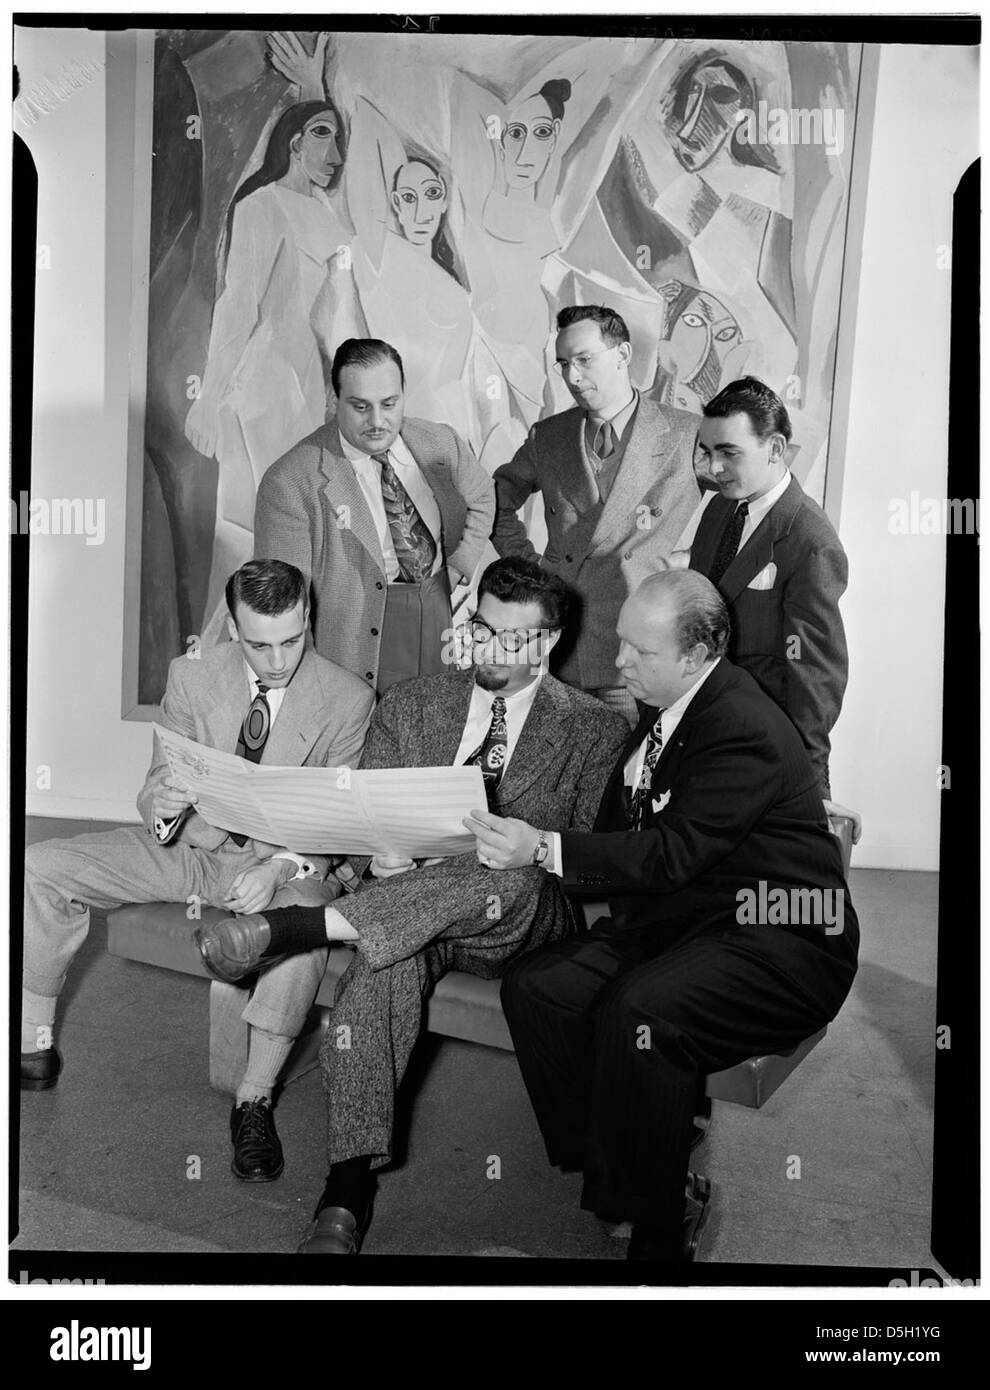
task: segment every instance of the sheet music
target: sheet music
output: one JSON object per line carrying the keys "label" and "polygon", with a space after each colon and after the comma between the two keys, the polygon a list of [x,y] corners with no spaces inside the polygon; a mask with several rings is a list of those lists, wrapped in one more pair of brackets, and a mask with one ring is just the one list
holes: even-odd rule
{"label": "sheet music", "polygon": [[155,724],[154,728],[173,778],[186,784],[197,796],[196,809],[210,825],[304,853],[367,854],[399,854],[414,858],[457,854],[474,850],[475,838],[460,823],[473,809],[487,805],[481,771],[477,766],[404,769],[299,768],[264,766],[200,744]]}

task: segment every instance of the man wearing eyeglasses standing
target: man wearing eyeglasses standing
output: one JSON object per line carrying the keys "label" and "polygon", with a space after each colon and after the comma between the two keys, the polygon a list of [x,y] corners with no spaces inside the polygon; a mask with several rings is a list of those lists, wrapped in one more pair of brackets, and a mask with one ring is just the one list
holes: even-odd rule
{"label": "man wearing eyeglasses standing", "polygon": [[615,660],[619,648],[615,632],[621,604],[646,576],[659,570],[694,510],[701,495],[692,465],[698,419],[640,396],[630,380],[631,343],[623,318],[605,306],[568,306],[557,313],[556,366],[576,403],[574,408],[536,423],[514,458],[495,472],[497,511],[492,541],[499,554],[539,558],[518,512],[533,493],[542,491],[549,543],[540,563],[576,588],[583,603],[575,642],[559,652],[555,670],[560,679],[602,699],[635,726],[638,717],[635,699],[617,680]]}
{"label": "man wearing eyeglasses standing", "polygon": [[198,934],[204,962],[215,977],[232,982],[285,956],[332,942],[353,942],[356,957],[339,985],[321,1057],[328,1111],[329,1177],[301,1254],[356,1254],[368,1221],[374,1170],[391,1158],[395,1094],[419,1033],[426,995],[451,968],[493,979],[506,963],[531,947],[562,939],[572,927],[570,912],[555,875],[540,872],[554,830],[591,830],[610,769],[629,732],[619,715],[547,674],[548,658],[567,622],[567,585],[532,561],[507,558],[488,566],[479,584],[477,609],[463,634],[473,667],[400,682],[386,692],[374,713],[362,759],[363,769],[477,764],[482,769],[490,812],[544,828],[528,864],[494,877],[485,859],[471,853],[419,864],[407,859],[375,857],[364,871],[373,881],[327,913],[321,908],[231,918]]}

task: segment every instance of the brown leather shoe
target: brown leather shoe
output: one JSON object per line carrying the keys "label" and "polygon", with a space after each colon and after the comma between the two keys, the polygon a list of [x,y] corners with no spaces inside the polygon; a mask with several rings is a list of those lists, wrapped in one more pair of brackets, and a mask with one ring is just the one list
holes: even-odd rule
{"label": "brown leather shoe", "polygon": [[270,942],[271,932],[266,918],[260,914],[227,917],[211,926],[197,928],[194,938],[205,966],[214,978],[227,983],[236,983],[259,969],[271,966],[284,957],[272,956],[261,960],[262,953]]}
{"label": "brown leather shoe", "polygon": [[297,1249],[298,1254],[354,1255],[358,1253],[368,1222],[368,1216],[359,1229],[355,1215],[345,1208],[336,1205],[321,1209]]}

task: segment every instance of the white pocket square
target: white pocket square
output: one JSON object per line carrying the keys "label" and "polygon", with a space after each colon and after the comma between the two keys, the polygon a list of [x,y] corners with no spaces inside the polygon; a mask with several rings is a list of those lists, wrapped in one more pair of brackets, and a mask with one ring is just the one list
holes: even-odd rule
{"label": "white pocket square", "polygon": [[652,799],[652,806],[654,813],[658,813],[664,809],[670,800],[671,794],[669,790],[660,794],[659,799]]}
{"label": "white pocket square", "polygon": [[770,590],[774,587],[777,571],[775,563],[771,561],[749,582],[746,588],[763,591]]}

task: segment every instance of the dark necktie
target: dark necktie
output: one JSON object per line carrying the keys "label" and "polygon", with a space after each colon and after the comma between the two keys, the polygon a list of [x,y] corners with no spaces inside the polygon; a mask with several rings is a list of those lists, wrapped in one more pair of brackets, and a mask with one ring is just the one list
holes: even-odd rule
{"label": "dark necktie", "polygon": [[[271,725],[271,712],[266,698],[269,687],[259,683],[257,687],[258,692],[251,704],[242,724],[236,748],[236,755],[255,763],[260,763],[269,734]],[[238,833],[230,832],[230,839],[239,846],[244,846],[248,837]]]}
{"label": "dark necktie", "polygon": [[593,449],[600,460],[604,461],[611,457],[615,448],[615,439],[613,426],[610,421],[598,423],[594,439]]}
{"label": "dark necktie", "polygon": [[748,511],[748,502],[744,500],[737,504],[735,512],[728,517],[723,528],[713,563],[707,576],[713,584],[718,585],[725,571],[737,554]]}
{"label": "dark necktie", "polygon": [[465,760],[464,766],[481,766],[489,809],[495,812],[494,795],[502,776],[507,756],[506,700],[497,695],[492,702],[492,714],[490,726],[484,741],[476,751]]}
{"label": "dark necktie", "polygon": [[381,486],[383,499],[401,580],[410,583],[421,583],[431,574],[436,558],[436,542],[403,485],[396,474],[387,452],[371,455],[381,468]]}
{"label": "dark necktie", "polygon": [[660,710],[647,736],[644,760],[638,783],[631,796],[629,811],[629,826],[634,829],[641,828],[645,808],[651,792],[653,774],[663,748],[661,718],[664,711]]}

